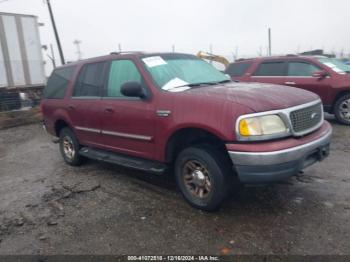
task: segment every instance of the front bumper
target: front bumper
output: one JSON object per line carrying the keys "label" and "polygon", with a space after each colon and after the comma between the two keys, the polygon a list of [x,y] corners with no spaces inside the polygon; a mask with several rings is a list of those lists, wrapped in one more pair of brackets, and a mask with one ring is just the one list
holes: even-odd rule
{"label": "front bumper", "polygon": [[[288,177],[295,175],[305,168],[327,157],[329,153],[329,146],[332,134],[332,129],[328,122],[325,123],[316,134],[310,135],[310,138],[306,137],[304,138],[305,143],[292,147],[271,151],[236,151],[228,150],[229,155],[233,163],[235,169],[241,182],[247,184],[262,184],[282,180]],[[273,148],[277,146],[268,145],[269,148]],[[269,142],[278,144],[280,142]]]}

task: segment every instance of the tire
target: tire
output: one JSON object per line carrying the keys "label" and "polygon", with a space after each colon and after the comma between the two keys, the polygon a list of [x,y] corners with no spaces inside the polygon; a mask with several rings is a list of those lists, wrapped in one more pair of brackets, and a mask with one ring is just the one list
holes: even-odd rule
{"label": "tire", "polygon": [[350,125],[350,93],[339,98],[336,102],[334,108],[334,113],[337,120],[339,122],[346,125]]}
{"label": "tire", "polygon": [[207,211],[213,211],[219,208],[224,200],[229,194],[234,175],[231,164],[228,159],[221,151],[209,146],[197,146],[184,149],[178,156],[175,162],[175,175],[178,186],[183,196],[189,204],[196,208]]}
{"label": "tire", "polygon": [[79,154],[80,146],[74,134],[70,128],[64,127],[60,132],[59,137],[59,141],[60,151],[63,158],[66,163],[72,166],[78,166],[82,164],[82,160],[83,160],[82,156]]}

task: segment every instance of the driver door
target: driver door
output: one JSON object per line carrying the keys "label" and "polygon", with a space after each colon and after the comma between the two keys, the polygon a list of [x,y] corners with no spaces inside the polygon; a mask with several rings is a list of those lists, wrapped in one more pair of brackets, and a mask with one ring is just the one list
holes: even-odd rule
{"label": "driver door", "polygon": [[155,142],[155,107],[151,100],[145,100],[140,98],[128,97],[121,94],[121,87],[125,82],[132,81],[139,81],[145,88],[145,83],[137,67],[133,61],[128,59],[112,60],[108,72],[106,88],[105,88],[102,99],[104,107],[102,109],[102,134],[105,147],[112,150],[127,154],[145,158],[152,158],[154,154]]}

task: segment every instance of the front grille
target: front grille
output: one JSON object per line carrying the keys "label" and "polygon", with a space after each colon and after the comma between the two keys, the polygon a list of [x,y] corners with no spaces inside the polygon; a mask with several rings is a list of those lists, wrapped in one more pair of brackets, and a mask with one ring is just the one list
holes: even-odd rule
{"label": "front grille", "polygon": [[290,118],[293,130],[296,133],[301,133],[306,131],[311,130],[315,127],[322,121],[323,113],[322,105],[320,102],[319,104],[313,105],[309,107],[304,108],[293,111],[290,114]]}

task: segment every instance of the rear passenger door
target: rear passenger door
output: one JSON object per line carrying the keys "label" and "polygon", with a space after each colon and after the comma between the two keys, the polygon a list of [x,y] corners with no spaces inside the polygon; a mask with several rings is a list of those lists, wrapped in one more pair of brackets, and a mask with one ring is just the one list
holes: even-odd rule
{"label": "rear passenger door", "polygon": [[108,72],[107,81],[103,96],[102,121],[102,134],[105,148],[127,154],[145,158],[151,158],[154,153],[155,119],[155,108],[151,99],[144,99],[132,97],[126,97],[121,94],[121,87],[125,82],[132,81],[140,82],[143,87],[147,90],[146,84],[135,63],[129,59],[111,60]]}
{"label": "rear passenger door", "polygon": [[98,62],[84,65],[81,70],[74,85],[72,95],[67,107],[70,118],[79,141],[81,144],[102,147],[101,130],[101,95],[105,81],[105,77],[107,66],[107,62]]}
{"label": "rear passenger door", "polygon": [[258,64],[251,77],[251,81],[256,82],[269,83],[283,85],[285,84],[285,77],[287,68],[287,64],[285,61],[281,60],[272,60],[270,61],[265,61],[259,64]]}

